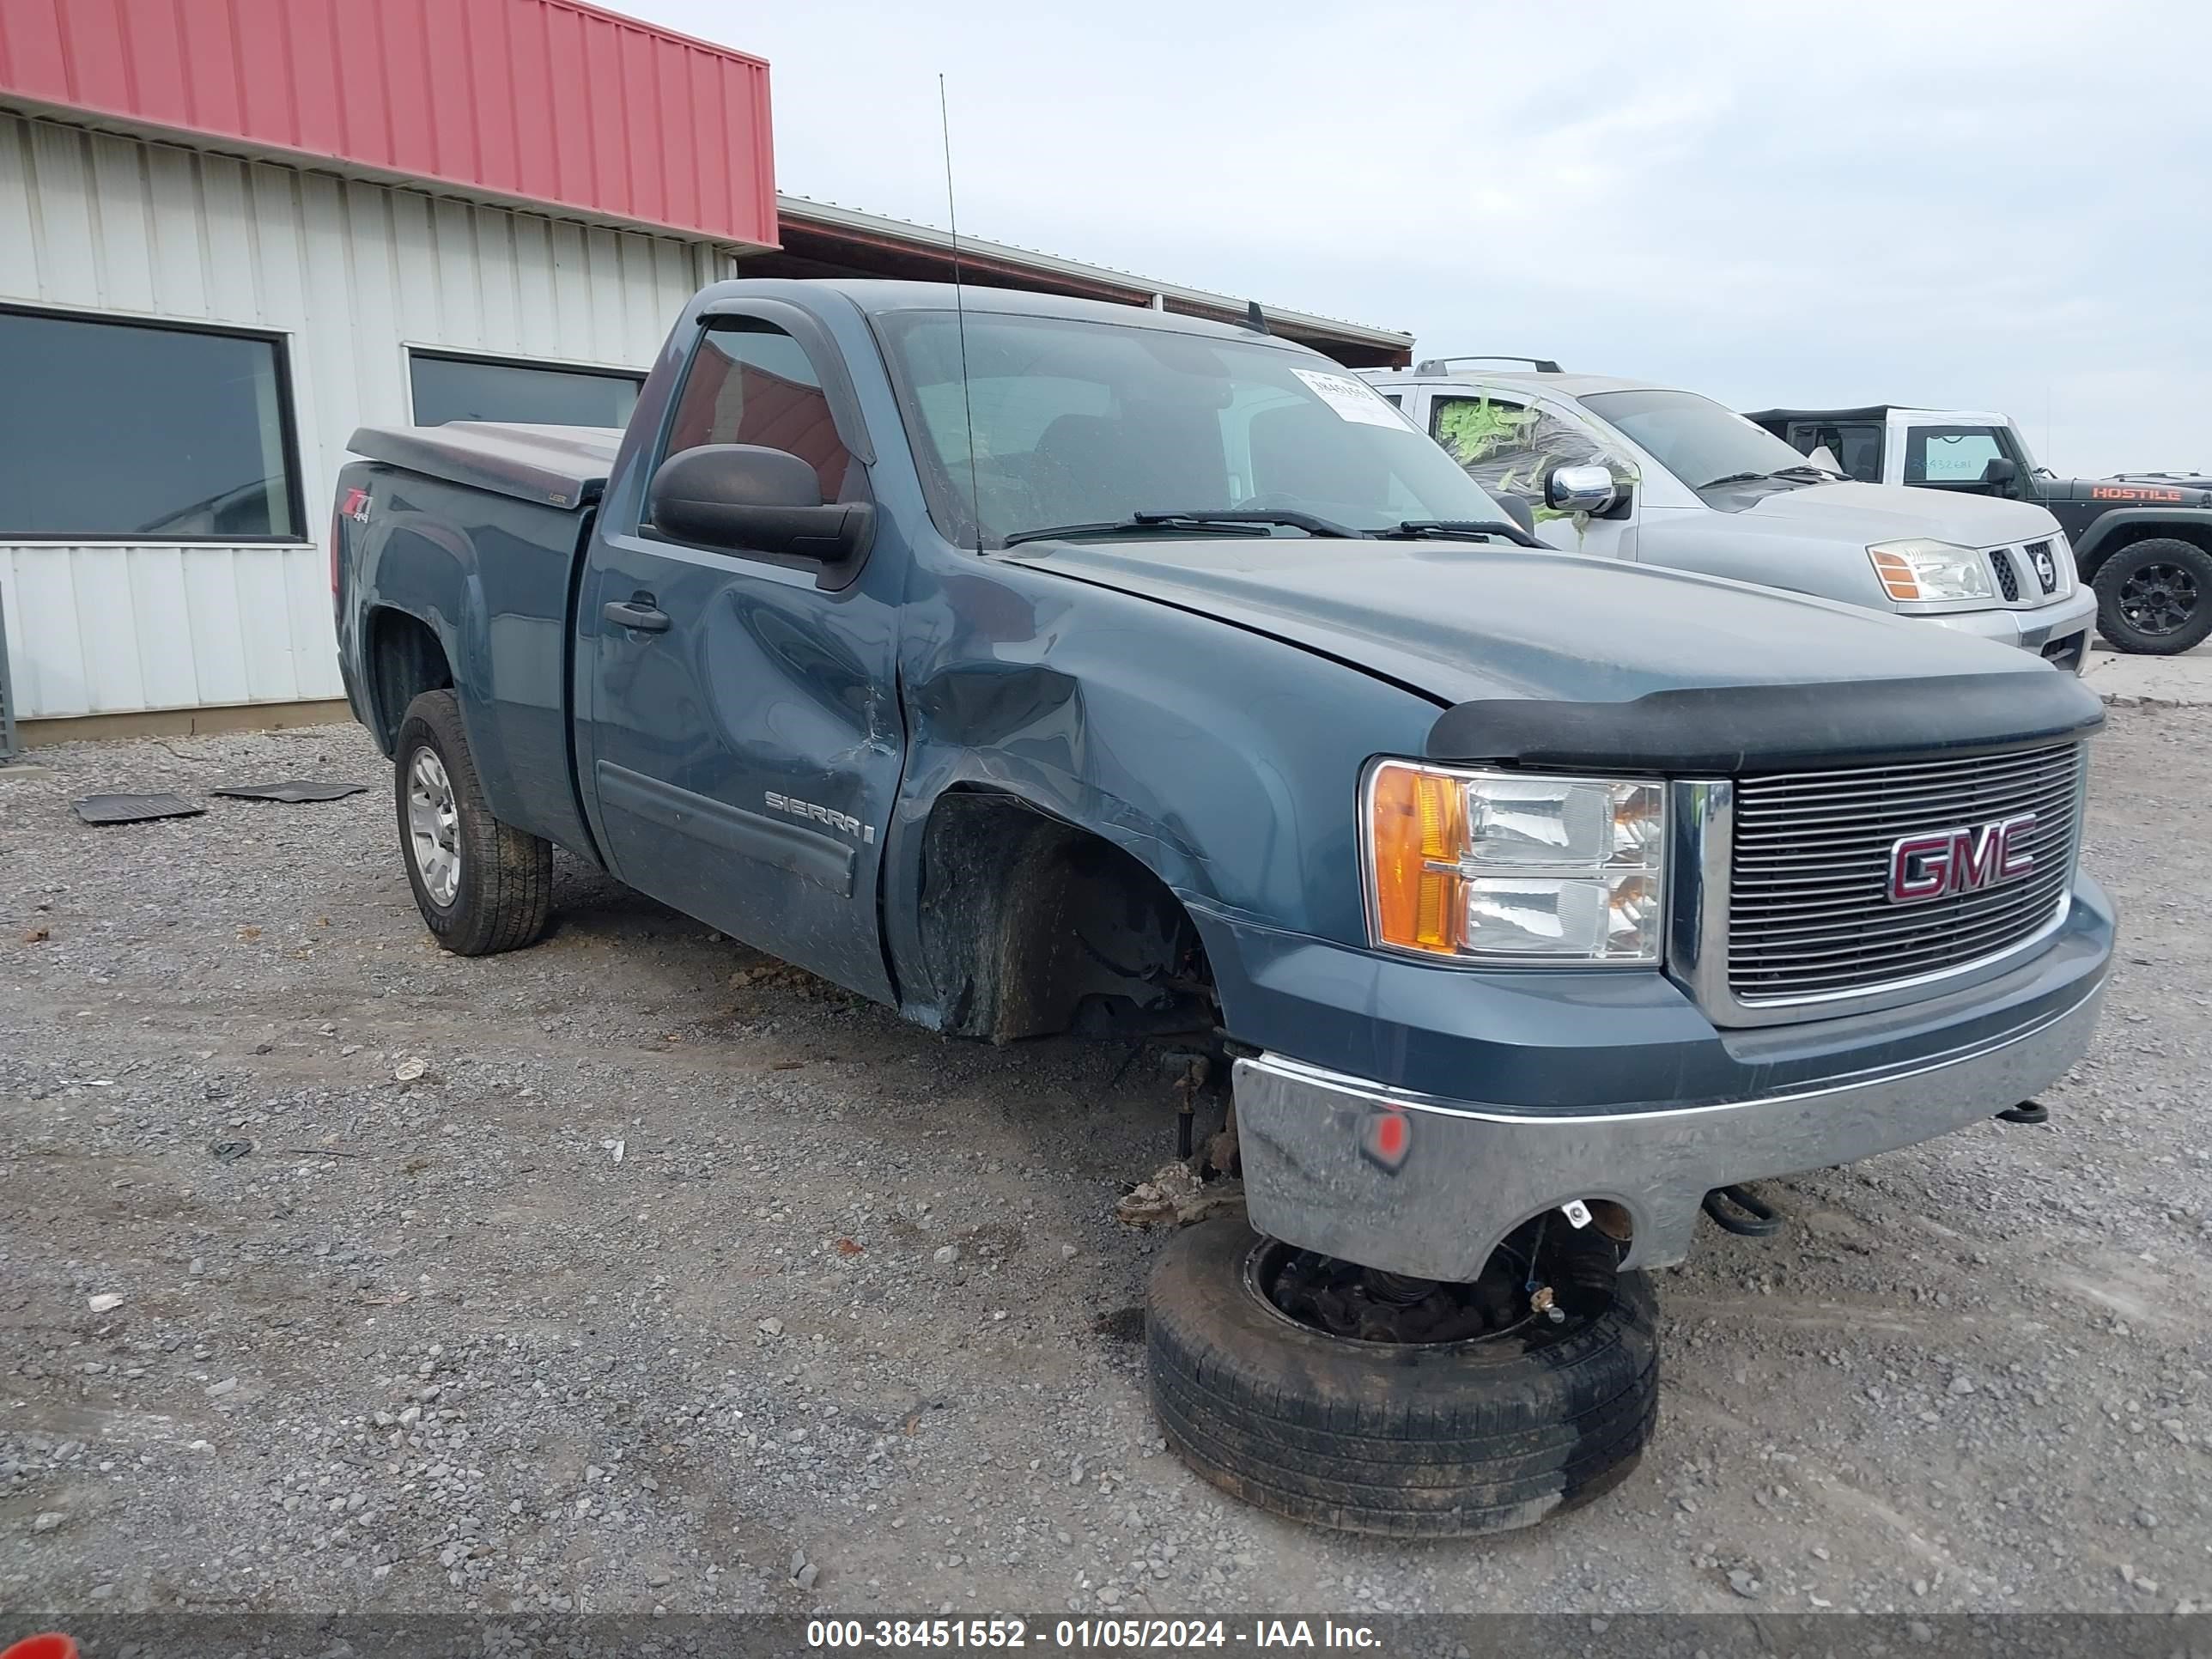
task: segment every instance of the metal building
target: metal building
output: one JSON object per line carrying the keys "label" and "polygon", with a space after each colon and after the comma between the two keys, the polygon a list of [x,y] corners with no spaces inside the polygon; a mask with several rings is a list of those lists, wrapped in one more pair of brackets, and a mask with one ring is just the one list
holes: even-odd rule
{"label": "metal building", "polygon": [[[799,199],[775,194],[767,65],[757,58],[565,0],[0,0],[0,603],[15,714],[33,739],[107,730],[106,716],[184,726],[285,723],[338,712],[326,555],[331,483],[355,427],[472,417],[619,423],[674,313],[699,284],[740,271],[942,274],[944,234]],[[998,245],[975,245],[970,277],[1233,317],[1244,301]],[[1272,312],[1274,326],[1354,363],[1407,362],[1407,336]]]}

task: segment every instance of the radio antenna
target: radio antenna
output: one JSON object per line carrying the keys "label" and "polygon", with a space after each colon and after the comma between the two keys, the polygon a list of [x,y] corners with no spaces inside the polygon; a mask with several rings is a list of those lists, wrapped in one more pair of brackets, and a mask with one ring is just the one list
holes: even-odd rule
{"label": "radio antenna", "polygon": [[970,507],[978,556],[984,551],[980,496],[964,321],[964,302],[945,74],[939,72],[940,124],[943,143],[964,422],[968,448],[968,465],[970,476]]}

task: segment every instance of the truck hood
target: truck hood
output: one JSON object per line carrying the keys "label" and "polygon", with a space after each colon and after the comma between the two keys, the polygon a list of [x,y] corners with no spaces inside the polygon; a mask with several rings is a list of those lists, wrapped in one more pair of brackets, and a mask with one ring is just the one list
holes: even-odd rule
{"label": "truck hood", "polygon": [[1845,481],[1765,493],[1747,500],[1740,516],[1745,525],[1862,547],[1877,542],[1922,537],[1980,548],[2053,536],[2059,531],[2056,519],[2041,505],[1986,496]]}
{"label": "truck hood", "polygon": [[1718,579],[1586,556],[1480,544],[1242,538],[1185,541],[1027,543],[997,557],[1158,601],[1281,639],[1410,687],[1446,704],[1509,698],[1607,705],[1691,688],[1765,688],[1880,679],[2001,677],[2012,684],[2054,672],[2030,653],[1861,608]]}

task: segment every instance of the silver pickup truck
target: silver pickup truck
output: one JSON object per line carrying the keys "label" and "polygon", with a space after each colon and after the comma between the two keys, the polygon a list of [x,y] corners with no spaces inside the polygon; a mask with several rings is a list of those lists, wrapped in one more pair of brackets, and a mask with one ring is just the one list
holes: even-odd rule
{"label": "silver pickup truck", "polygon": [[[1933,493],[1852,480],[1711,399],[1686,391],[1559,370],[1547,360],[1450,358],[1425,362],[1407,371],[1364,371],[1364,378],[1438,441],[1494,496],[1521,499],[1532,511],[1538,538],[1561,549],[1760,583],[1929,620],[1936,625],[2026,648],[2077,673],[2084,664],[2097,599],[2078,579],[2067,537],[2051,512],[2033,501]],[[1528,360],[1528,373],[1486,366]]]}

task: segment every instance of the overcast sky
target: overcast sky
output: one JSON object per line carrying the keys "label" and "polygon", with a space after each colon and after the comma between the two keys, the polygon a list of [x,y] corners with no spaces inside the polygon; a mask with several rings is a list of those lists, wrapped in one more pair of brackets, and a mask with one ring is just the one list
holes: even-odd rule
{"label": "overcast sky", "polygon": [[1700,390],[1740,408],[1904,402],[2008,410],[2042,460],[2064,472],[2212,466],[2212,100],[2198,5],[2004,3],[1584,5],[1188,1],[1138,8],[993,0],[733,7],[703,0],[616,0],[624,10],[764,56],[771,63],[778,179],[783,190],[941,226],[945,221],[935,75],[948,76],[962,231],[1298,309],[1413,331],[1423,351],[1514,351]]}

